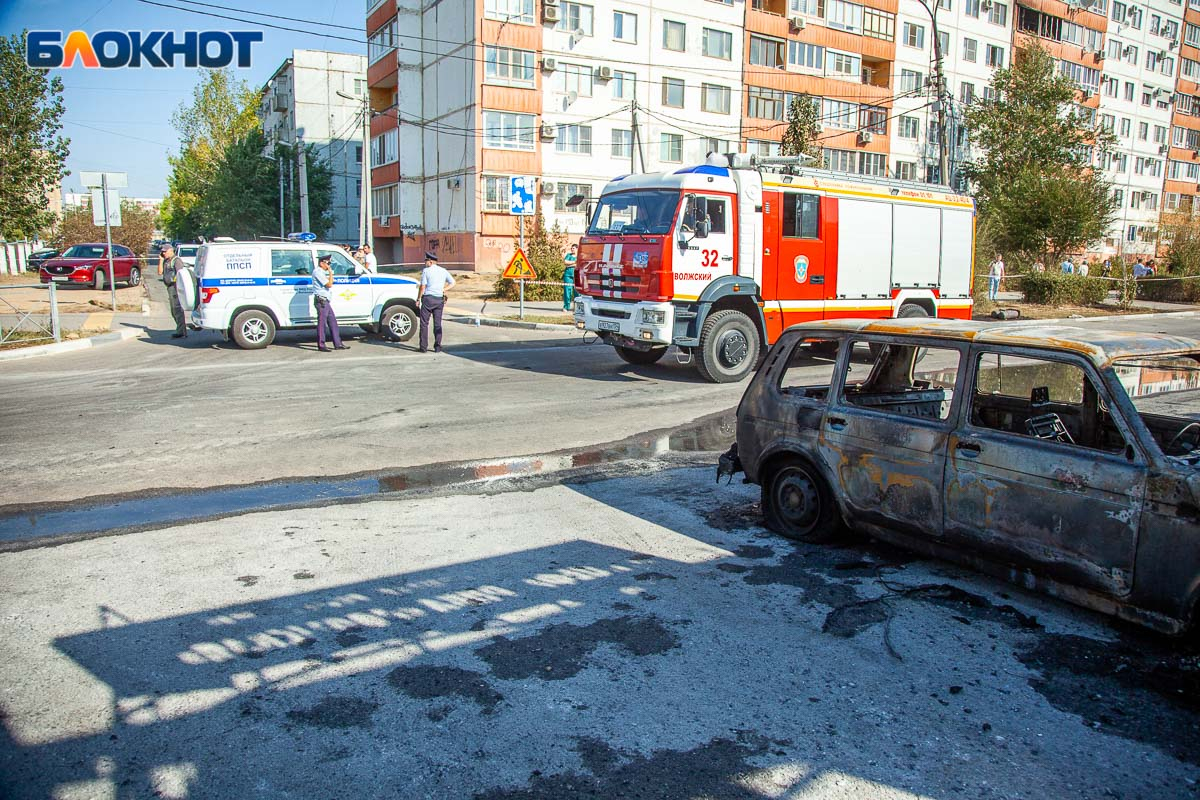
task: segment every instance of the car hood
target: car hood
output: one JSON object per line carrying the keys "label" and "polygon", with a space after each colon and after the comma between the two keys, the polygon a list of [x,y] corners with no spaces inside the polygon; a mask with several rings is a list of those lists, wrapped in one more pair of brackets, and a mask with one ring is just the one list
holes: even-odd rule
{"label": "car hood", "polygon": [[106,256],[99,258],[54,258],[43,261],[42,265],[48,267],[52,266],[67,267],[90,266],[107,260]]}

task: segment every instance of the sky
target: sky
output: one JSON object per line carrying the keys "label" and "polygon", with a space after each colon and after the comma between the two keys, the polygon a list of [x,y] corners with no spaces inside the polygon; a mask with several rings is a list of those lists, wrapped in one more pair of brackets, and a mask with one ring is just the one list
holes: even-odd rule
{"label": "sky", "polygon": [[[253,45],[251,67],[235,71],[253,87],[260,87],[295,49],[312,49],[365,54],[365,0],[203,0],[209,4],[279,15],[286,18],[256,17],[247,11],[230,11],[172,0],[82,0],[0,0],[0,33],[6,36],[28,29],[57,31],[152,30],[262,30],[263,41]],[[71,68],[50,71],[64,81],[63,135],[71,140],[67,167],[72,174],[63,180],[64,192],[81,191],[80,170],[127,172],[130,186],[122,191],[123,196],[160,198],[167,192],[168,156],[179,152],[179,136],[171,124],[171,117],[180,104],[190,100],[192,88],[199,82],[200,70],[182,67],[154,68],[87,69],[78,64]],[[311,31],[307,33],[275,29],[262,24],[216,18],[183,10],[187,9]],[[359,32],[326,26],[330,24],[359,27]]]}

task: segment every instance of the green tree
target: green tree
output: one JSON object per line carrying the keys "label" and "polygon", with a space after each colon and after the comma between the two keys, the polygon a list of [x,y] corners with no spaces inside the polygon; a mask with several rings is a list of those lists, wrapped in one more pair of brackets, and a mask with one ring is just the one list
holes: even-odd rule
{"label": "green tree", "polygon": [[1074,101],[1079,86],[1056,70],[1051,56],[1038,46],[1023,51],[1010,68],[997,69],[992,78],[993,95],[972,105],[966,112],[966,125],[973,144],[981,151],[980,158],[963,165],[963,174],[974,184],[979,217],[989,225],[993,246],[1001,252],[1031,260],[1047,253],[1053,260],[1065,252],[1075,251],[1102,237],[1117,212],[1110,185],[1091,164],[1111,150],[1115,137],[1083,119]]}
{"label": "green tree", "polygon": [[780,150],[781,155],[809,155],[812,159],[811,166],[820,166],[822,161],[821,147],[817,141],[820,131],[820,116],[818,108],[809,94],[803,94],[792,100],[788,110],[788,124],[781,143]]}
{"label": "green tree", "polygon": [[64,168],[69,149],[69,139],[58,136],[65,107],[62,98],[63,83],[59,77],[47,78],[47,70],[29,68],[25,62],[25,33],[0,38],[0,239],[30,239],[45,230],[53,223],[54,215],[49,209],[49,194],[69,172]]}

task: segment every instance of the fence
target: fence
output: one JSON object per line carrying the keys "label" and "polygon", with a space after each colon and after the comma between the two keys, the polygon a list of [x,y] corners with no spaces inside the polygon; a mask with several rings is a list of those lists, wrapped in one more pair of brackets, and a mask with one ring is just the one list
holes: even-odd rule
{"label": "fence", "polygon": [[[49,341],[59,342],[63,339],[58,308],[57,287],[53,282],[49,284],[15,285],[0,286],[0,346],[10,344]],[[49,291],[45,309],[39,308],[23,310],[4,296],[4,292],[18,289],[37,289]]]}
{"label": "fence", "polygon": [[27,261],[34,248],[33,242],[23,240],[12,242],[0,242],[0,275],[8,274],[19,275],[27,269]]}

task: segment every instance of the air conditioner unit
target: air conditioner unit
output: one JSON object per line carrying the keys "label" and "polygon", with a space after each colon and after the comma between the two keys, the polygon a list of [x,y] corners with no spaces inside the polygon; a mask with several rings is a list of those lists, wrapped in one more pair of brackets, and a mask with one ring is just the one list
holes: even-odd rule
{"label": "air conditioner unit", "polygon": [[551,124],[542,124],[540,131],[541,139],[544,141],[550,141],[555,139],[557,135],[557,129],[555,125]]}
{"label": "air conditioner unit", "polygon": [[1168,49],[1173,50],[1177,49],[1179,45],[1178,40],[1172,39],[1168,44]]}
{"label": "air conditioner unit", "polygon": [[804,30],[806,27],[806,19],[799,16],[793,16],[788,18],[788,22],[792,30]]}
{"label": "air conditioner unit", "polygon": [[872,132],[868,131],[860,131],[858,135],[858,139],[859,143],[865,145],[871,143],[873,140],[873,136]]}
{"label": "air conditioner unit", "polygon": [[559,6],[544,6],[542,12],[542,18],[544,23],[558,23],[561,18]]}
{"label": "air conditioner unit", "polygon": [[1082,53],[1085,55],[1090,55],[1094,53],[1094,50],[1090,47],[1082,47]]}
{"label": "air conditioner unit", "polygon": [[990,12],[992,8],[992,4],[991,0],[981,0],[980,7],[981,11],[986,12]]}
{"label": "air conditioner unit", "polygon": [[541,193],[544,195],[554,195],[557,191],[557,186],[555,182],[542,180],[541,185]]}
{"label": "air conditioner unit", "polygon": [[558,7],[560,3],[559,4],[559,0],[543,0],[543,7]]}
{"label": "air conditioner unit", "polygon": [[553,57],[543,57],[541,64],[542,71],[552,72],[556,70],[557,66],[557,60]]}
{"label": "air conditioner unit", "polygon": [[595,76],[596,80],[603,81],[611,80],[613,76],[613,68],[608,65],[598,65],[595,70]]}
{"label": "air conditioner unit", "polygon": [[1106,57],[1105,51],[1101,50],[1096,52],[1094,57],[1096,61],[1103,61]]}
{"label": "air conditioner unit", "polygon": [[1085,89],[1082,92],[1082,100],[1087,100],[1093,97],[1095,93],[1091,90]]}
{"label": "air conditioner unit", "polygon": [[379,223],[381,227],[390,227],[390,223],[391,219],[389,216],[384,216],[380,218],[380,223]]}
{"label": "air conditioner unit", "polygon": [[461,177],[452,177],[447,179],[447,188],[453,190],[462,189],[462,181]]}

